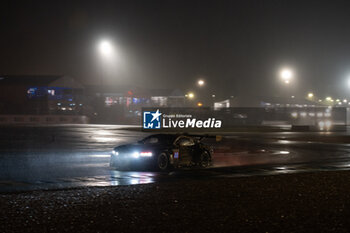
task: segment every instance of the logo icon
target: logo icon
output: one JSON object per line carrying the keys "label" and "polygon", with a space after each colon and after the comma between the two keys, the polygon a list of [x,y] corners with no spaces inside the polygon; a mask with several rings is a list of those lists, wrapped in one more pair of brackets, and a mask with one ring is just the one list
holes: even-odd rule
{"label": "logo icon", "polygon": [[156,110],[158,111],[144,111],[143,114],[143,128],[146,129],[160,129],[161,127],[161,117],[162,113],[159,112],[159,109]]}

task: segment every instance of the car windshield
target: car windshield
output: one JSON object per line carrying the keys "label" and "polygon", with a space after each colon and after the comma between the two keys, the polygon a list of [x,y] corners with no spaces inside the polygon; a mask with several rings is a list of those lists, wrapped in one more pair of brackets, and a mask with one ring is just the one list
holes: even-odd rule
{"label": "car windshield", "polygon": [[151,136],[147,137],[141,141],[140,142],[144,144],[171,144],[174,140],[176,137],[172,135],[168,135],[164,134],[165,135],[159,135]]}
{"label": "car windshield", "polygon": [[144,144],[155,144],[159,143],[159,138],[157,137],[150,137],[144,140],[143,141]]}

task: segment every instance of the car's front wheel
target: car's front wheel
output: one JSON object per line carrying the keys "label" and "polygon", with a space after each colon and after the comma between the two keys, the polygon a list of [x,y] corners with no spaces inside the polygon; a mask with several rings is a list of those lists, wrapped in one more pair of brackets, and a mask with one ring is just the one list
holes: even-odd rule
{"label": "car's front wheel", "polygon": [[168,170],[169,166],[169,159],[168,155],[164,152],[158,155],[157,162],[157,167],[160,171],[164,171]]}

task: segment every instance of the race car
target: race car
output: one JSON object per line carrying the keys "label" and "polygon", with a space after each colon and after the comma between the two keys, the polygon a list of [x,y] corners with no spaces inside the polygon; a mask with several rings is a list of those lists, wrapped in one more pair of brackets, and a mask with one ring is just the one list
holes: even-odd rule
{"label": "race car", "polygon": [[156,170],[164,171],[171,168],[188,167],[200,167],[205,168],[210,166],[212,161],[212,149],[208,146],[203,144],[201,141],[205,136],[178,134],[155,134],[149,136],[138,142],[133,144],[123,145],[116,147],[112,152],[110,166],[119,169],[127,168],[133,166],[139,166],[158,169]]}

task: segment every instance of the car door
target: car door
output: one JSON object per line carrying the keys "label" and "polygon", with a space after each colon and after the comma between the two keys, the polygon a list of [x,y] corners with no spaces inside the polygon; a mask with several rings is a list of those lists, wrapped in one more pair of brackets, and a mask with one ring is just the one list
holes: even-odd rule
{"label": "car door", "polygon": [[187,166],[191,164],[194,151],[194,146],[195,144],[192,138],[188,137],[181,137],[177,140],[176,144],[178,148],[179,152],[179,164],[183,166]]}

